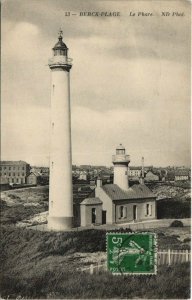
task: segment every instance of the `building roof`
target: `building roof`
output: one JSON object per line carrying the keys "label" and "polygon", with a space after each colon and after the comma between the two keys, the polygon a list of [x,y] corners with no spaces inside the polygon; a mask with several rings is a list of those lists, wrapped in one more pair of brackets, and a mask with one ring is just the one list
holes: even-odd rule
{"label": "building roof", "polygon": [[156,175],[154,176],[159,176],[160,174],[156,171],[152,170],[154,171],[150,170],[148,170],[146,174],[146,176],[149,174]]}
{"label": "building roof", "polygon": [[118,185],[114,184],[108,184],[101,187],[103,188],[103,189],[112,200],[118,200],[135,199],[154,198],[156,197],[146,185],[139,184],[135,184],[126,191],[121,189]]}
{"label": "building roof", "polygon": [[189,176],[189,171],[188,170],[180,169],[181,170],[176,170],[175,172],[175,176]]}
{"label": "building roof", "polygon": [[103,202],[99,199],[101,198],[96,197],[94,198],[86,198],[80,203],[85,205],[90,204],[88,205],[92,204],[94,205],[97,204],[102,204]]}
{"label": "building roof", "polygon": [[28,176],[28,177],[33,174],[34,175],[37,177],[41,176],[41,174],[40,173],[36,171],[33,171],[31,172],[30,173]]}
{"label": "building roof", "polygon": [[21,161],[2,161],[1,160],[0,165],[16,165],[27,164],[29,164],[24,161],[19,160]]}

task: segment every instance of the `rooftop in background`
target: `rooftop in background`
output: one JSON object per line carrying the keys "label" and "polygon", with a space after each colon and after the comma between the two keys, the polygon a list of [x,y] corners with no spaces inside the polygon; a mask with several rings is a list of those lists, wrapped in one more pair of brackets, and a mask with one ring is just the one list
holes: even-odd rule
{"label": "rooftop in background", "polygon": [[21,161],[0,161],[0,165],[16,165],[25,164],[29,164],[27,162],[23,161],[19,160]]}
{"label": "rooftop in background", "polygon": [[[129,169],[132,170],[141,170],[142,168],[142,166],[129,166]],[[144,169],[153,169],[153,166],[144,166]]]}
{"label": "rooftop in background", "polygon": [[189,174],[189,170],[181,169],[179,169],[175,171],[175,176],[188,176]]}

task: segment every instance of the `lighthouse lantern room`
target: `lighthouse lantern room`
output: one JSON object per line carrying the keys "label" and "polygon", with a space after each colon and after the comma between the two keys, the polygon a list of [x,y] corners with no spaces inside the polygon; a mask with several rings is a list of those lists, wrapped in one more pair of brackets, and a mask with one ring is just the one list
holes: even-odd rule
{"label": "lighthouse lantern room", "polygon": [[121,188],[124,190],[128,190],[129,186],[128,179],[128,165],[130,161],[130,159],[129,155],[126,154],[125,148],[121,143],[116,149],[116,155],[113,155],[112,157],[112,161],[114,165],[114,184],[116,184]]}

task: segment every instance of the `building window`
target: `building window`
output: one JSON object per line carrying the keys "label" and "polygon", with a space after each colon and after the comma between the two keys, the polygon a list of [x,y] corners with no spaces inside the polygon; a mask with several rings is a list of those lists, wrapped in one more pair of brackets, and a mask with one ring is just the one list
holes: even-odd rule
{"label": "building window", "polygon": [[6,167],[4,167],[4,170],[6,170]]}
{"label": "building window", "polygon": [[146,204],[146,215],[149,216],[149,204]]}
{"label": "building window", "polygon": [[2,167],[0,167],[0,170],[2,170]]}
{"label": "building window", "polygon": [[127,216],[127,207],[125,206],[119,206],[119,218],[121,219],[122,218],[126,218]]}
{"label": "building window", "polygon": [[8,174],[4,173],[4,177],[5,176]]}
{"label": "building window", "polygon": [[25,170],[25,167],[21,168],[24,170]]}
{"label": "building window", "polygon": [[22,172],[22,176],[25,176],[24,172],[23,174]]}
{"label": "building window", "polygon": [[95,224],[96,222],[96,208],[92,208],[92,224]]}
{"label": "building window", "polygon": [[123,218],[123,206],[120,206],[119,209],[120,210],[119,213],[120,218]]}
{"label": "building window", "polygon": [[11,170],[11,167],[9,167],[9,170]]}
{"label": "building window", "polygon": [[146,204],[146,216],[151,216],[152,214],[152,204]]}
{"label": "building window", "polygon": [[9,173],[9,176],[11,176],[11,173]]}
{"label": "building window", "polygon": [[15,173],[13,173],[13,176],[15,176]]}
{"label": "building window", "polygon": [[20,173],[18,173],[18,176],[20,176]]}

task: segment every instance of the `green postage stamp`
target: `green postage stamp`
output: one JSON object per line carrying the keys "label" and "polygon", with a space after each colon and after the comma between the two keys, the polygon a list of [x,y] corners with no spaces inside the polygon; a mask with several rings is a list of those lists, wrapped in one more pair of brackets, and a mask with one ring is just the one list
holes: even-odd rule
{"label": "green postage stamp", "polygon": [[108,233],[106,237],[107,239],[107,266],[109,271],[115,275],[122,274],[145,275],[156,274],[157,270],[157,242],[156,233],[145,232],[143,233]]}

